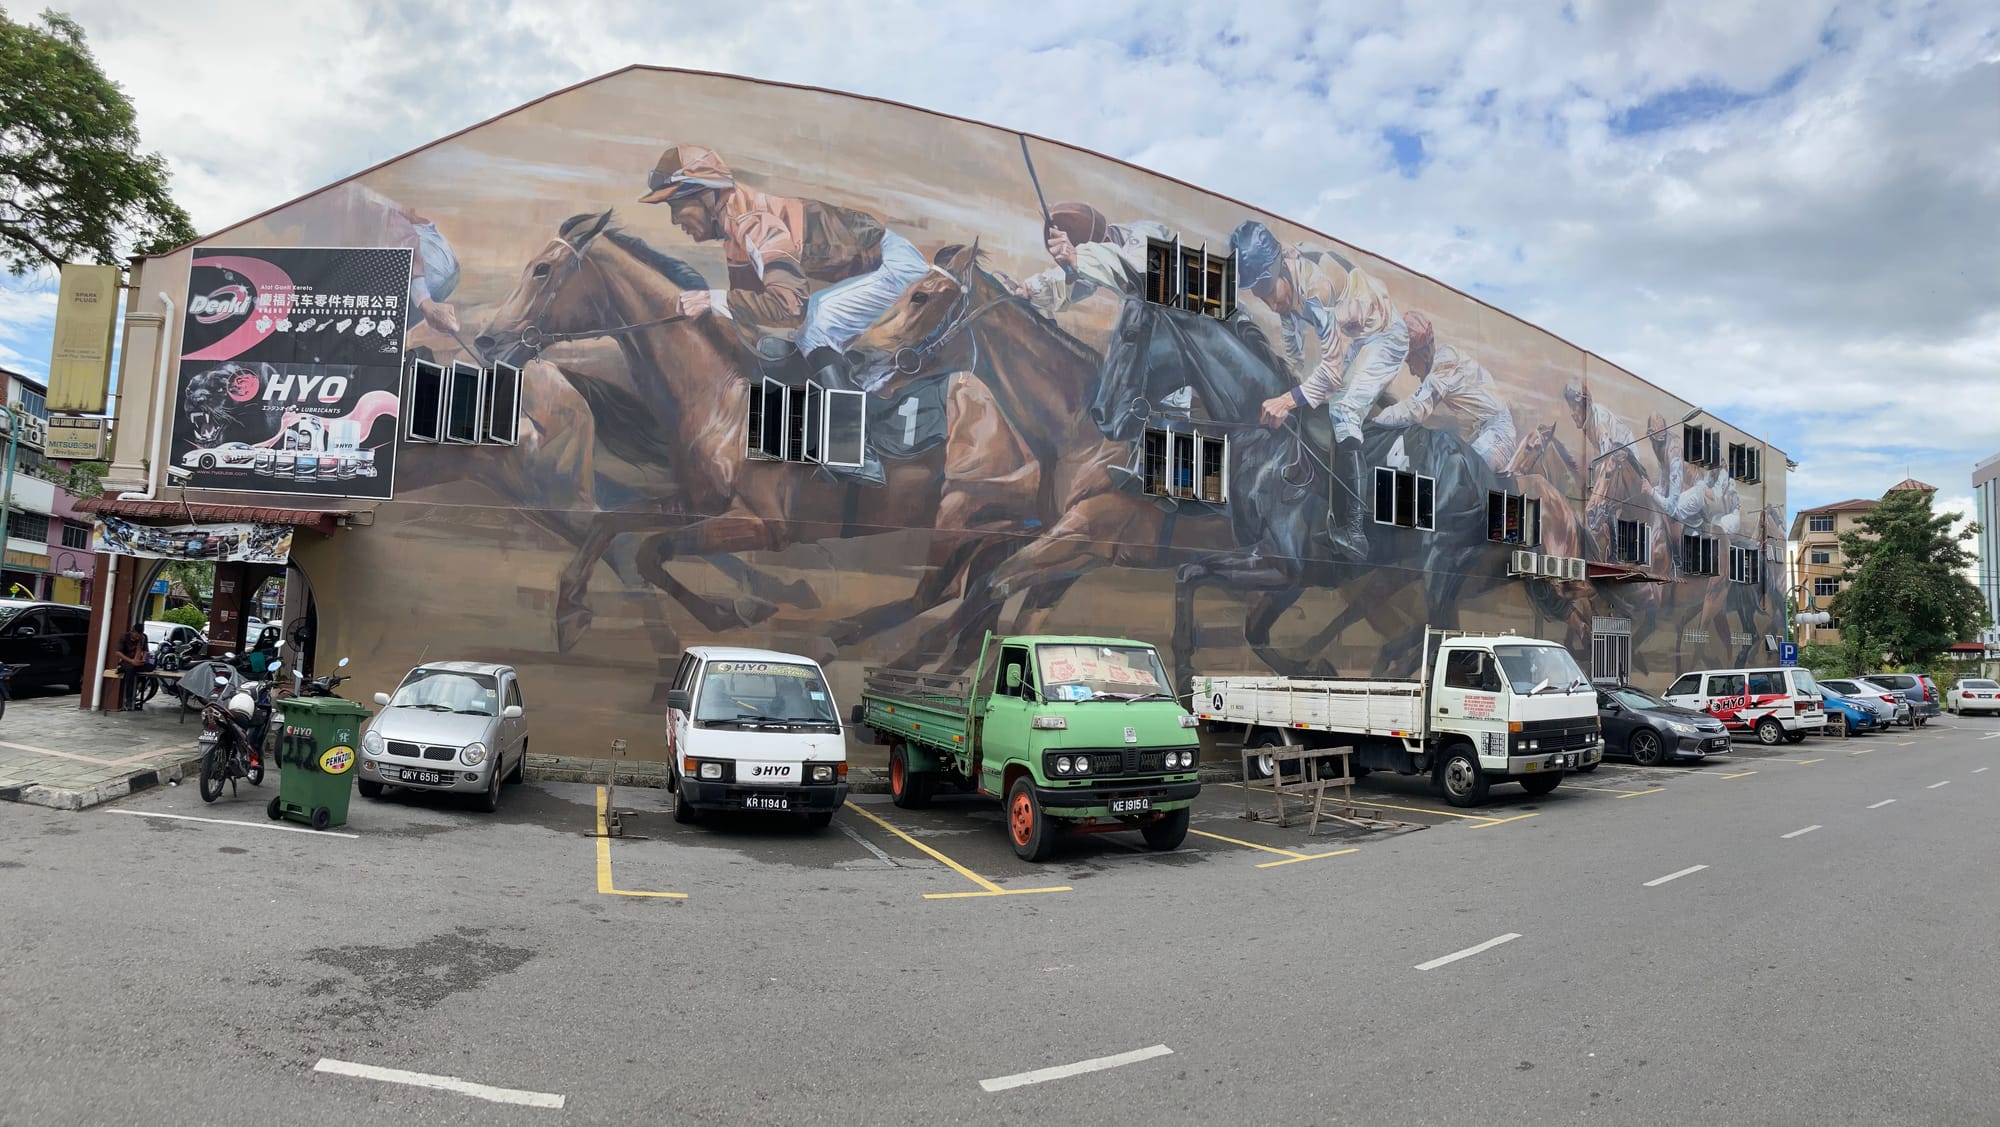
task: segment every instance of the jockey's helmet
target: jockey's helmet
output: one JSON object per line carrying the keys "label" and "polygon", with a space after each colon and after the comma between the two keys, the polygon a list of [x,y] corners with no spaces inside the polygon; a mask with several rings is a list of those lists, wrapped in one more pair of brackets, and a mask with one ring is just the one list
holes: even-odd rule
{"label": "jockey's helmet", "polygon": [[638,200],[643,203],[665,202],[709,188],[726,189],[735,187],[734,175],[716,152],[698,145],[679,144],[667,147],[648,178],[648,192]]}
{"label": "jockey's helmet", "polygon": [[1053,205],[1049,210],[1049,223],[1063,232],[1073,245],[1080,246],[1086,243],[1103,242],[1107,239],[1109,224],[1103,214],[1087,203],[1066,201]]}
{"label": "jockey's helmet", "polygon": [[1239,284],[1246,288],[1253,288],[1266,281],[1275,273],[1282,255],[1282,249],[1277,239],[1265,225],[1255,220],[1246,220],[1233,231],[1230,240],[1231,249],[1237,255]]}

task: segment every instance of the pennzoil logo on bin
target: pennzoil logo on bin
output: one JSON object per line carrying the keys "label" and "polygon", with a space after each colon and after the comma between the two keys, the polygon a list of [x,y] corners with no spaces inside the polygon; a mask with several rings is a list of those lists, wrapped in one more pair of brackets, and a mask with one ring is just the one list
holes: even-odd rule
{"label": "pennzoil logo on bin", "polygon": [[319,767],[323,773],[336,775],[344,773],[351,769],[355,758],[353,748],[343,745],[329,749],[319,757]]}

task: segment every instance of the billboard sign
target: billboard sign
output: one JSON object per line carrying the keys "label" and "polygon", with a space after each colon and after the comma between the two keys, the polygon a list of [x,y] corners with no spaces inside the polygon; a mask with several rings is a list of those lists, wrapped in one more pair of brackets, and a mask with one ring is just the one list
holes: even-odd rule
{"label": "billboard sign", "polygon": [[46,394],[47,407],[52,412],[101,413],[106,410],[109,372],[120,296],[118,269],[114,266],[63,264],[60,269],[58,300]]}
{"label": "billboard sign", "polygon": [[412,255],[407,248],[203,248],[193,252],[169,462],[190,488],[382,499],[392,496],[402,357]]}
{"label": "billboard sign", "polygon": [[68,460],[91,461],[103,460],[106,456],[106,420],[102,418],[54,416],[49,420],[44,452],[50,458]]}
{"label": "billboard sign", "polygon": [[212,523],[163,527],[134,524],[117,517],[105,516],[95,523],[92,533],[91,551],[135,557],[210,562],[232,562],[284,564],[288,559],[294,533],[291,525],[256,523]]}

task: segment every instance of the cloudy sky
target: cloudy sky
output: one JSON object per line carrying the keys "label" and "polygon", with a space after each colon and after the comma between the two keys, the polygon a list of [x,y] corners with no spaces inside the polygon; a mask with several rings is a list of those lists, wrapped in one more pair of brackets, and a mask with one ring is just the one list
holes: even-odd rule
{"label": "cloudy sky", "polygon": [[[134,98],[145,143],[169,157],[178,198],[207,232],[560,87],[635,62],[718,70],[879,95],[1086,145],[1282,213],[1487,299],[1768,437],[1801,464],[1791,479],[1792,508],[1880,492],[1907,473],[1940,487],[1942,503],[1964,504],[1973,462],[2000,450],[2000,9],[1990,4],[1591,0],[1514,5],[1455,3],[1176,5],[1128,0],[970,5],[901,0],[661,3],[573,0],[272,6],[264,2],[72,1],[103,66]],[[48,283],[31,278],[0,287],[0,363],[39,373],[47,365]]]}

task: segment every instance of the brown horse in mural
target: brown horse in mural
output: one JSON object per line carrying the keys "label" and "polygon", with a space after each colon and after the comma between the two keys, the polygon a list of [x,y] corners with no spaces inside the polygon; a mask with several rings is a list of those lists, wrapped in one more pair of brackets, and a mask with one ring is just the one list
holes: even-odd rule
{"label": "brown horse in mural", "polygon": [[714,633],[746,625],[734,605],[694,594],[664,569],[668,558],[779,550],[800,543],[936,527],[940,512],[992,528],[1015,526],[1034,513],[1039,484],[1033,458],[980,380],[956,379],[946,395],[947,441],[913,459],[886,462],[887,486],[867,488],[816,479],[806,465],[748,458],[748,398],[759,369],[755,355],[724,318],[661,316],[660,311],[677,309],[681,290],[706,284],[691,267],[612,227],[612,212],[572,217],[531,261],[477,343],[490,354],[596,337],[613,338],[626,360],[624,373],[601,374],[579,389],[593,402],[601,440],[615,440],[606,432],[635,432],[672,449],[689,514],[626,510],[596,518],[590,540],[563,577],[559,591],[560,614],[586,622],[588,574],[612,540],[628,531],[649,533],[636,552],[638,568]]}
{"label": "brown horse in mural", "polygon": [[1084,574],[1105,566],[1167,567],[1169,547],[1212,549],[1227,538],[1225,522],[1205,505],[1172,514],[1147,497],[1119,488],[1110,471],[1130,461],[1131,445],[1107,441],[1088,414],[1102,355],[1013,294],[987,268],[976,243],[939,250],[933,271],[910,288],[878,322],[849,345],[862,371],[892,398],[898,388],[937,370],[972,370],[987,383],[1041,463],[1048,507],[1059,516],[1030,537],[990,538],[975,552],[954,558],[959,570],[951,582],[963,593],[953,613],[911,646],[907,661],[940,654],[945,668],[971,664],[984,629],[995,626],[1004,604],[1016,594],[1023,598],[1010,629],[1038,633],[1063,596]]}

